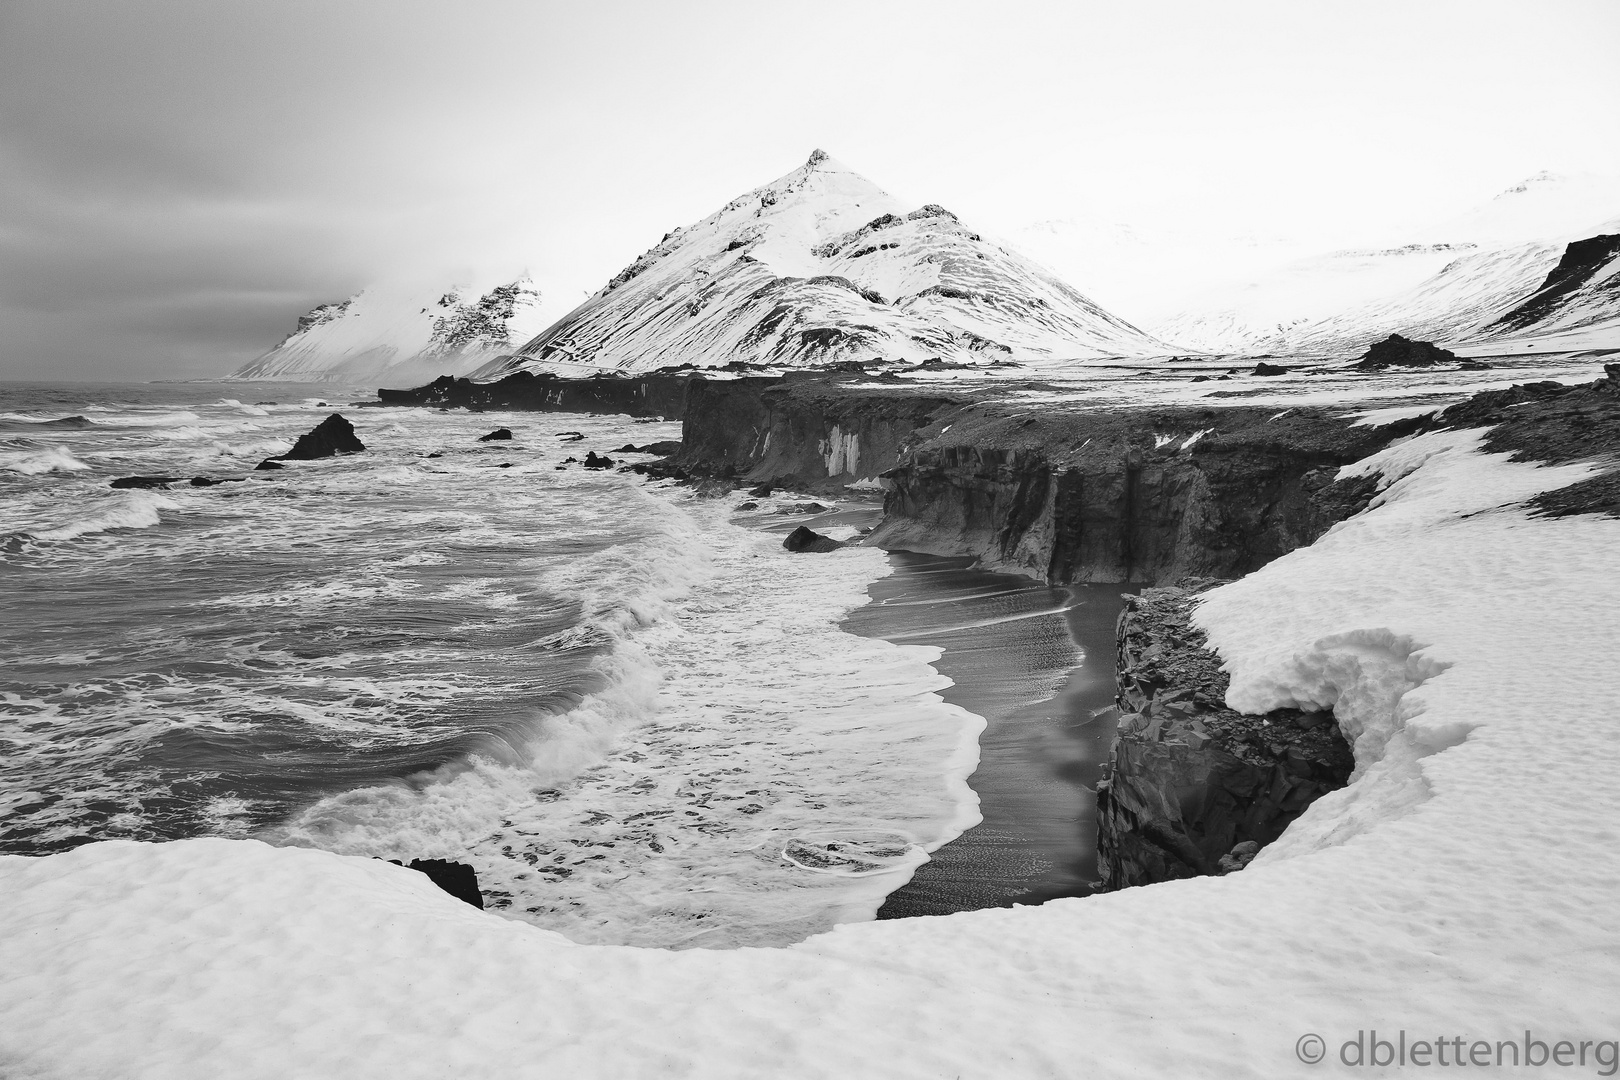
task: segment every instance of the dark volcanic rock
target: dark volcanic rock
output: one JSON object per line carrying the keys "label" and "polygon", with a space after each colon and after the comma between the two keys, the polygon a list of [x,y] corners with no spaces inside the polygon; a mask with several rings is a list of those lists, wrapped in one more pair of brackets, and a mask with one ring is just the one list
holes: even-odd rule
{"label": "dark volcanic rock", "polygon": [[474,383],[469,379],[443,376],[426,385],[407,390],[379,389],[378,394],[381,404],[479,409],[509,409],[519,411],[622,414],[638,417],[679,419],[683,416],[689,376],[660,374],[637,377],[597,376],[580,379],[523,371],[491,383]]}
{"label": "dark volcanic rock", "polygon": [[302,434],[290,451],[273,460],[312,460],[334,456],[339,453],[363,452],[366,448],[356,435],[352,424],[340,414],[333,413],[309,432]]}
{"label": "dark volcanic rock", "polygon": [[1119,622],[1116,703],[1123,715],[1111,750],[1108,776],[1098,788],[1099,866],[1104,890],[1242,869],[1262,846],[1276,839],[1315,799],[1346,784],[1355,762],[1332,714],[1277,710],[1262,716],[1244,716],[1224,706],[1229,678],[1189,618],[1195,591],[1211,582],[1148,590],[1128,600]]}
{"label": "dark volcanic rock", "polygon": [[513,434],[510,429],[502,427],[495,430],[478,438],[479,442],[501,441],[512,440]]}
{"label": "dark volcanic rock", "polygon": [[[423,873],[442,890],[457,898],[482,910],[484,905],[474,868],[467,864],[441,859],[412,859],[407,868]],[[399,865],[404,865],[395,860],[390,860]]]}
{"label": "dark volcanic rock", "polygon": [[1456,354],[1427,342],[1409,340],[1397,334],[1391,334],[1388,338],[1371,346],[1354,368],[1363,371],[1380,371],[1392,367],[1427,367],[1443,363],[1456,363],[1460,360]]}
{"label": "dark volcanic rock", "polygon": [[772,494],[774,489],[770,484],[760,484],[749,490],[748,494],[754,498],[769,498]]}
{"label": "dark volcanic rock", "polygon": [[676,440],[666,440],[638,446],[631,444],[627,444],[614,451],[620,453],[637,453],[650,454],[667,457],[679,453],[682,444]]}
{"label": "dark volcanic rock", "polygon": [[[1502,327],[1522,329],[1552,316],[1590,285],[1595,277],[1620,256],[1620,234],[1603,234],[1568,243],[1558,265],[1549,274],[1535,293],[1491,324],[1491,328]],[[1599,288],[1610,297],[1620,293],[1615,276],[1611,275]]]}
{"label": "dark volcanic rock", "polygon": [[613,467],[615,463],[614,459],[604,456],[599,456],[592,452],[588,452],[586,459],[582,463],[584,468],[591,469],[605,469]]}
{"label": "dark volcanic rock", "polygon": [[1278,365],[1274,365],[1261,361],[1256,366],[1251,374],[1258,376],[1276,376],[1286,374],[1292,369]]}
{"label": "dark volcanic rock", "polygon": [[190,478],[161,476],[131,476],[114,479],[109,486],[115,489],[145,489],[166,487],[171,484],[188,483]]}
{"label": "dark volcanic rock", "polygon": [[285,469],[284,465],[274,458],[268,458],[263,460],[255,467],[255,471],[267,471]]}
{"label": "dark volcanic rock", "polygon": [[1410,429],[1392,425],[1359,428],[1323,410],[1240,407],[1113,410],[1049,407],[1036,412],[999,402],[958,410],[931,437],[925,432],[898,467],[888,472],[883,521],[872,538],[880,546],[944,555],[973,555],[994,566],[1056,582],[1173,581],[1189,575],[1233,578],[1313,541],[1335,523],[1363,509],[1376,491],[1376,480],[1336,480],[1337,469],[1378,450]]}
{"label": "dark volcanic rock", "polygon": [[805,526],[799,526],[783,540],[783,547],[788,551],[798,553],[819,553],[833,551],[845,546],[844,542],[838,541],[824,535],[817,533]]}

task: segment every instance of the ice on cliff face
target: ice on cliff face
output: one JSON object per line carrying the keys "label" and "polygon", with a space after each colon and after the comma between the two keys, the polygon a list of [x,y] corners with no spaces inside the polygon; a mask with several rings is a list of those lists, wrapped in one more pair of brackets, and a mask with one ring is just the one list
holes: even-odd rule
{"label": "ice on cliff face", "polygon": [[1299,1077],[1316,1034],[1336,1075],[1341,1047],[1372,1029],[1387,1039],[1500,1043],[1586,1041],[1587,1065],[1557,1072],[1602,1076],[1599,1042],[1620,1036],[1620,936],[1610,910],[1620,890],[1615,821],[1620,819],[1620,727],[1612,703],[1620,587],[1620,519],[1531,517],[1520,500],[1591,475],[1591,466],[1542,467],[1483,452],[1476,432],[1435,432],[1398,444],[1358,467],[1386,485],[1373,506],[1316,542],[1211,595],[1195,616],[1233,672],[1229,701],[1246,710],[1305,703],[1330,707],[1354,737],[1359,771],[1348,787],[1319,800],[1245,871],[1027,907],[844,926],[790,948],[679,952],[575,945],[554,934],[475,910],[438,891],[420,874],[380,862],[228,839],[96,844],[47,858],[0,857],[0,1073],[37,1078],[107,1076],[156,1078],[532,1076],[873,1077]]}
{"label": "ice on cliff face", "polygon": [[1055,275],[1003,245],[985,239],[940,206],[910,207],[818,150],[805,165],[772,183],[734,199],[717,213],[668,235],[572,312],[524,345],[516,357],[486,365],[475,378],[496,378],[525,367],[579,374],[605,369],[635,372],[686,364],[713,368],[733,361],[792,366],[878,358],[919,362],[931,358],[979,366],[1007,360],[1040,366],[1124,355],[1164,354],[1163,344],[1097,306]]}
{"label": "ice on cliff face", "polygon": [[1306,257],[1184,300],[1181,310],[1144,323],[1156,335],[1181,347],[1216,352],[1269,353],[1354,351],[1391,333],[1453,344],[1534,340],[1579,329],[1584,333],[1556,343],[1572,348],[1620,345],[1620,303],[1612,293],[1599,295],[1577,327],[1567,319],[1510,328],[1491,324],[1538,290],[1571,241],[1620,230],[1620,187],[1612,178],[1541,174],[1516,185],[1477,209],[1422,231],[1407,243],[1373,249],[1344,250]]}
{"label": "ice on cliff face", "polygon": [[461,375],[518,346],[545,325],[546,315],[539,290],[527,276],[516,280],[479,287],[463,285],[427,290],[395,282],[371,287],[342,302],[320,305],[299,319],[295,330],[274,348],[233,374],[233,378],[266,379],[356,380],[383,377],[395,382],[428,381],[442,374]]}

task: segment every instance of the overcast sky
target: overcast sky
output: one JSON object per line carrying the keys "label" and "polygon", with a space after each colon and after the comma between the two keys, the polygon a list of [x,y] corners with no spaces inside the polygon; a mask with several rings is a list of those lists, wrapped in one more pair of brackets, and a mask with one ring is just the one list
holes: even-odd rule
{"label": "overcast sky", "polygon": [[287,2],[0,1],[0,378],[145,379],[221,375],[274,344],[302,311],[386,277],[421,275],[443,280],[531,269],[549,294],[582,298],[666,232],[793,168],[819,146],[905,200],[941,203],[988,232],[1069,215],[1317,239],[1325,245],[1453,215],[1538,170],[1620,173],[1620,4],[1613,0],[1366,0],[840,3]]}

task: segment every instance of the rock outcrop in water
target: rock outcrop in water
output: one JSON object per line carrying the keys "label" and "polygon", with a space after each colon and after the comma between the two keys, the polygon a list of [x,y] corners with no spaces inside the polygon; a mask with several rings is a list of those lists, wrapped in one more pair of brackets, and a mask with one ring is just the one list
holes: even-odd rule
{"label": "rock outcrop in water", "polygon": [[364,452],[366,448],[356,434],[353,425],[340,414],[335,413],[330,415],[312,430],[300,436],[288,453],[279,456],[278,460],[314,460],[342,453]]}
{"label": "rock outcrop in water", "polygon": [[1229,678],[1188,618],[1197,590],[1210,582],[1183,587],[1154,588],[1128,599],[1118,626],[1117,705],[1122,715],[1110,755],[1108,774],[1098,790],[1098,859],[1102,889],[1110,890],[1172,879],[1229,872],[1240,868],[1320,796],[1345,785],[1355,762],[1332,714],[1279,710],[1260,716],[1244,716],[1223,705]]}
{"label": "rock outcrop in water", "polygon": [[793,530],[783,541],[783,548],[790,552],[799,553],[823,553],[833,551],[846,546],[845,543],[819,533],[801,525]]}
{"label": "rock outcrop in water", "polygon": [[256,467],[256,472],[282,468],[281,462],[289,460],[316,460],[344,453],[364,452],[366,448],[356,434],[353,425],[340,414],[335,413],[330,415],[312,430],[300,436],[289,452],[264,459]]}

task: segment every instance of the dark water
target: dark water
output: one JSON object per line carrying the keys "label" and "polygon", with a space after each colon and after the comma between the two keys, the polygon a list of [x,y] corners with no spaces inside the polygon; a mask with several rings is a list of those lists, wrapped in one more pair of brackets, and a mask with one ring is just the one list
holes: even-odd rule
{"label": "dark water", "polygon": [[[489,909],[591,942],[680,947],[785,944],[875,913],[885,895],[968,816],[960,769],[972,718],[938,700],[931,653],[842,632],[840,622],[888,567],[881,552],[857,548],[808,559],[788,554],[768,528],[807,520],[789,495],[742,514],[743,494],[715,500],[626,472],[585,470],[568,459],[679,435],[677,425],[600,417],[353,407],[369,393],[327,385],[219,384],[84,386],[0,384],[0,852],[41,856],[104,839],[167,840],[204,835],[313,846],[352,856],[455,858],[475,866]],[[352,420],[367,451],[263,473],[253,468],[336,410]],[[113,490],[110,480],[128,475],[208,476],[221,484]],[[496,426],[516,433],[509,442],[477,441]]]}
{"label": "dark water", "polygon": [[1023,577],[970,569],[972,560],[894,552],[895,573],[869,586],[873,604],[852,613],[845,625],[854,632],[943,648],[934,668],[956,681],[942,696],[985,718],[988,726],[980,737],[980,766],[968,782],[980,798],[984,822],[933,853],[909,883],[888,896],[878,918],[934,915],[1088,894],[1096,873],[1095,791],[1116,721],[1109,708],[1114,694],[1114,625],[1129,587],[1114,585],[1047,586]]}
{"label": "dark water", "polygon": [[[487,426],[483,418],[350,411],[373,446],[368,454],[255,474],[252,465],[288,443],[351,396],[339,386],[282,385],[0,385],[0,658],[0,851],[39,855],[102,839],[169,839],[202,834],[247,835],[326,795],[372,784],[398,784],[476,754],[511,760],[531,737],[536,716],[561,712],[594,686],[587,649],[556,650],[543,644],[581,623],[582,596],[547,582],[544,567],[603,547],[585,514],[554,509],[532,524],[545,495],[516,485],[471,438]],[[129,474],[201,475],[238,481],[203,489],[113,490],[108,479]],[[531,462],[543,447],[519,446],[496,453]],[[81,414],[88,425],[39,424],[39,420]]]}

